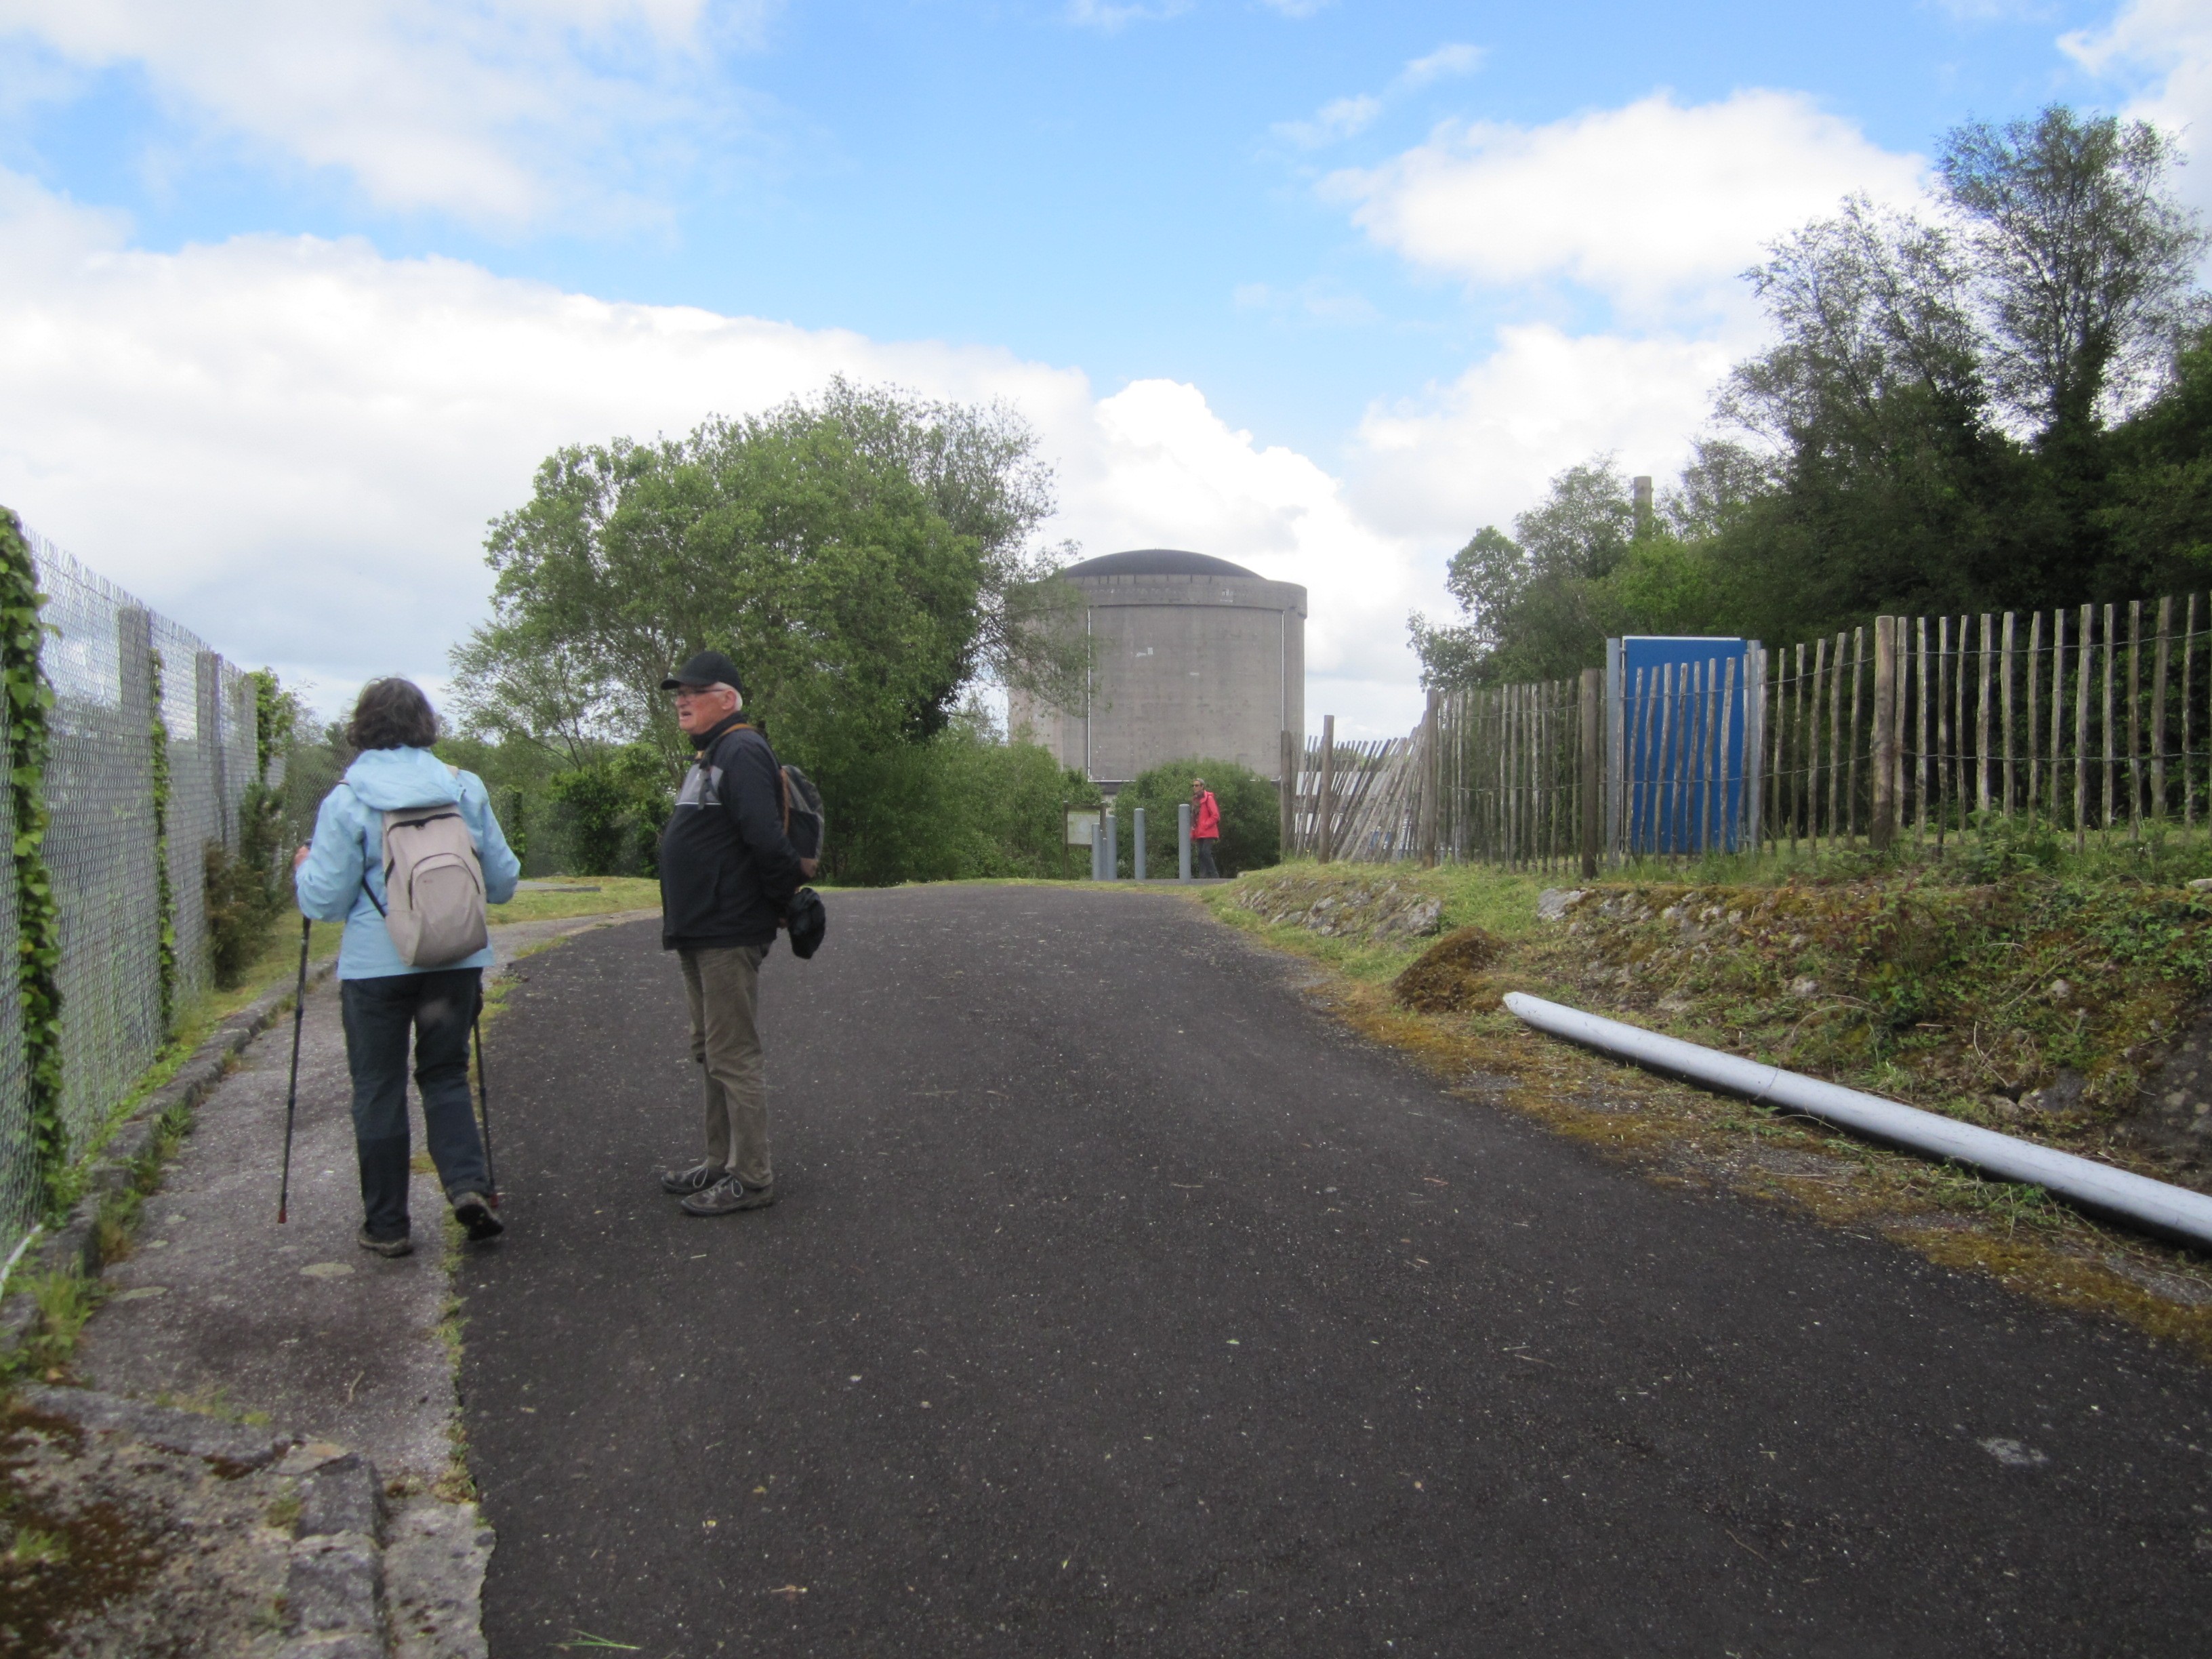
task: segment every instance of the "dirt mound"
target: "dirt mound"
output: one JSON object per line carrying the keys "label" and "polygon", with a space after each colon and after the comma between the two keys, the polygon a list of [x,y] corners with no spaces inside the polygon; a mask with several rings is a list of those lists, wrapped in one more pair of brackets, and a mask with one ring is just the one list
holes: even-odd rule
{"label": "dirt mound", "polygon": [[1484,978],[1504,950],[1504,942],[1480,927],[1467,925],[1446,935],[1399,975],[1393,985],[1394,999],[1401,1006],[1422,1013],[1460,1012],[1480,1006],[1494,1006],[1497,997]]}

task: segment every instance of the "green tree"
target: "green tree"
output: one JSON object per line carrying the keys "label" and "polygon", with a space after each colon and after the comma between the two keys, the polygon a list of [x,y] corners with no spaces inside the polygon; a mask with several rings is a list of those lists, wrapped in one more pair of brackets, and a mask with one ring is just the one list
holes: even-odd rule
{"label": "green tree", "polygon": [[1939,164],[1945,196],[1968,224],[1980,303],[1987,322],[1989,377],[2003,404],[2045,439],[2092,430],[2104,416],[2126,408],[2163,372],[2186,325],[2203,313],[2194,276],[2207,243],[2203,228],[2169,194],[2168,178],[2179,157],[2174,141],[2146,123],[2081,115],[2054,105],[2034,118],[2006,124],[1966,123],[1947,136]]}
{"label": "green tree", "polygon": [[[967,410],[836,383],[823,395],[742,421],[711,420],[683,440],[571,447],[543,464],[530,501],[494,522],[487,550],[495,576],[492,619],[455,653],[460,706],[473,734],[535,743],[567,770],[587,770],[634,739],[653,746],[672,785],[690,755],[658,687],[671,665],[708,646],[728,649],[744,675],[747,712],[823,787],[837,830],[825,854],[830,875],[897,880],[934,831],[913,809],[915,779],[933,763],[915,752],[947,728],[962,690],[983,672],[1045,684],[1085,658],[1057,617],[1064,587],[1044,574],[1054,555],[1030,539],[1050,506],[1049,477],[1034,459],[1035,436],[1005,409]],[[606,791],[579,781],[577,801]]]}

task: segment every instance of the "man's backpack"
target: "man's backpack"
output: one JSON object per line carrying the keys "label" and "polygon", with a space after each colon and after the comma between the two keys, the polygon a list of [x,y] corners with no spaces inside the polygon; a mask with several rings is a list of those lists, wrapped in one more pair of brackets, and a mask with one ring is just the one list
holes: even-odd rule
{"label": "man's backpack", "polygon": [[447,966],[483,949],[489,942],[486,897],[480,860],[458,803],[386,811],[382,815],[382,865],[386,898],[380,904],[364,874],[363,887],[383,915],[395,951],[409,966],[427,970]]}
{"label": "man's backpack", "polygon": [[819,860],[826,836],[826,816],[823,798],[817,787],[795,765],[783,765],[781,769],[783,826],[786,837],[801,859]]}

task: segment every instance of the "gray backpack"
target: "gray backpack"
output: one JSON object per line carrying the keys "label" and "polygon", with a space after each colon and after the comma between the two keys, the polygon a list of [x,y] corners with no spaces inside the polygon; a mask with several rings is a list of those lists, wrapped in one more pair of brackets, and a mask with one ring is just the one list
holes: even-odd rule
{"label": "gray backpack", "polygon": [[458,802],[385,811],[382,815],[382,866],[386,898],[380,904],[364,874],[363,887],[383,915],[395,951],[409,966],[428,970],[453,963],[483,949],[489,944],[487,905],[481,863]]}

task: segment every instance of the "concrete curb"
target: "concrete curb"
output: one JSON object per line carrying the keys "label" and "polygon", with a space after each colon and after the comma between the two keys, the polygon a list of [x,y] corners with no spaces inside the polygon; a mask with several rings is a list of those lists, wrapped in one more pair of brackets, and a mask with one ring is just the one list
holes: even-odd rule
{"label": "concrete curb", "polygon": [[[64,1223],[27,1252],[12,1278],[25,1279],[60,1273],[97,1278],[103,1265],[98,1249],[98,1211],[106,1195],[128,1189],[137,1180],[169,1112],[192,1110],[222,1080],[234,1058],[290,1008],[295,989],[286,986],[270,992],[223,1021],[161,1087],[155,1091],[105,1144],[91,1172],[86,1193]],[[14,1352],[36,1328],[40,1313],[28,1291],[19,1291],[0,1301],[0,1357]],[[312,990],[336,970],[336,955],[309,965],[307,982]]]}

